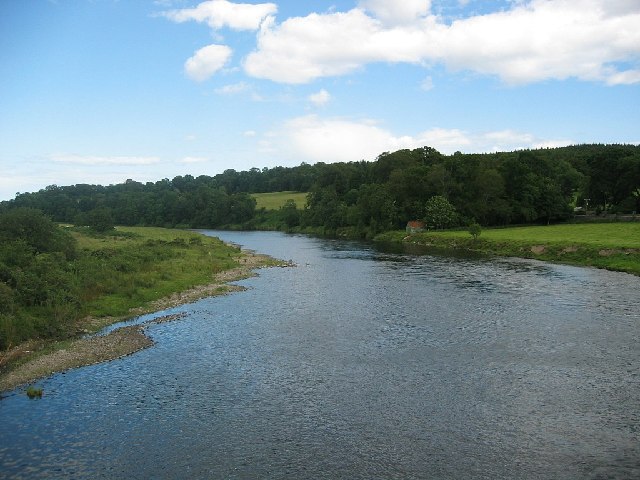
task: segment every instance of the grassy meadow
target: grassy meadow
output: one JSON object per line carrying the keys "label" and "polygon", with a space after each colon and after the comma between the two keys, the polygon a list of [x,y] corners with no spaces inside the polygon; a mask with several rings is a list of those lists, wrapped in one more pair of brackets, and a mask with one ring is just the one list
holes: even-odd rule
{"label": "grassy meadow", "polygon": [[[545,226],[535,226],[489,229],[483,229],[480,238],[498,242],[519,242],[551,244],[579,244],[605,248],[640,248],[640,223],[627,222],[623,223],[575,224],[564,224]],[[468,237],[469,233],[465,231],[449,231],[445,232],[431,232],[430,235],[439,235],[454,238]]]}
{"label": "grassy meadow", "polygon": [[76,268],[77,280],[83,285],[81,301],[85,305],[86,313],[92,316],[125,316],[130,309],[187,289],[210,282],[215,274],[238,265],[239,249],[226,245],[219,240],[188,231],[145,227],[119,227],[112,235],[88,235],[77,231],[73,233],[83,254],[79,259]]}
{"label": "grassy meadow", "polygon": [[282,192],[264,193],[260,193],[252,194],[252,197],[256,199],[257,203],[257,209],[265,208],[267,210],[277,210],[284,205],[287,200],[293,200],[296,204],[298,209],[303,209],[306,203],[307,193],[303,192],[283,191]]}
{"label": "grassy meadow", "polygon": [[494,255],[533,258],[548,261],[602,268],[640,275],[640,222],[625,222],[623,223],[571,224],[484,229],[478,239],[474,240],[468,232],[463,230],[433,231],[408,235],[403,231],[390,232],[376,237],[377,242],[401,242],[448,249],[464,249]]}

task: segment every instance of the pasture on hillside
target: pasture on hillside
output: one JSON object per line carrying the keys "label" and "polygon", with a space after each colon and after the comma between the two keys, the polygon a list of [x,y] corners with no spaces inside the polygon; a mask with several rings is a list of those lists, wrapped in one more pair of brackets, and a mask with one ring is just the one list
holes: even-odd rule
{"label": "pasture on hillside", "polygon": [[307,192],[281,191],[283,192],[259,193],[252,194],[250,195],[257,200],[257,209],[265,208],[267,210],[277,210],[284,205],[287,200],[292,200],[295,202],[298,209],[303,209],[306,203],[307,196]]}
{"label": "pasture on hillside", "polygon": [[[517,242],[557,244],[579,244],[605,248],[640,248],[640,222],[626,222],[624,223],[596,223],[574,224],[562,224],[546,226],[532,226],[503,228],[483,229],[481,235],[482,239],[501,242]],[[469,233],[465,231],[444,231],[440,232],[434,231],[429,234],[451,237],[468,237]]]}

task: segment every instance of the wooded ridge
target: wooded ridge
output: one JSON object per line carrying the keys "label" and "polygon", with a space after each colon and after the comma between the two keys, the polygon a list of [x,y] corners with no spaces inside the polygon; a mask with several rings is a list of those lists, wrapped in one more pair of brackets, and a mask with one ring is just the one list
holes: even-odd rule
{"label": "wooded ridge", "polygon": [[[347,228],[353,236],[370,237],[380,232],[402,228],[411,220],[425,219],[428,226],[440,228],[478,223],[485,227],[557,222],[569,218],[576,213],[631,213],[640,211],[640,145],[580,145],[560,148],[477,154],[444,155],[430,147],[381,153],[374,161],[304,164],[295,167],[255,168],[248,171],[229,170],[214,176],[182,176],[145,183],[129,180],[121,184],[106,186],[95,185],[51,186],[34,193],[19,193],[13,200],[0,203],[0,212],[20,207],[37,208],[56,222],[91,226],[96,229],[109,229],[113,224],[187,228],[302,229],[321,230],[328,233]],[[251,193],[280,191],[308,192],[305,208],[290,201],[275,212],[257,208]]]}

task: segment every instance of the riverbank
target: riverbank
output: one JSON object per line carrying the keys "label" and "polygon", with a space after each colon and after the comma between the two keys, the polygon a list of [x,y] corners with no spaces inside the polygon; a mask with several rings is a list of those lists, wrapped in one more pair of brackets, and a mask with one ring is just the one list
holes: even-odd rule
{"label": "riverbank", "polygon": [[[242,251],[234,246],[225,246],[235,250],[233,267],[230,263],[222,270],[210,275],[208,283],[173,292],[131,308],[124,315],[88,316],[77,322],[78,335],[74,338],[59,341],[47,340],[29,340],[0,354],[0,392],[10,390],[56,373],[79,367],[112,360],[126,356],[153,345],[153,341],[145,334],[143,325],[121,327],[106,335],[100,336],[86,336],[107,326],[141,315],[160,311],[207,297],[227,294],[231,292],[242,290],[242,287],[228,283],[257,275],[256,270],[264,267],[288,265],[267,256],[248,251]],[[176,320],[182,317],[176,315],[169,315],[152,320],[147,323],[157,323]]]}
{"label": "riverbank", "polygon": [[445,250],[465,251],[494,256],[529,258],[552,262],[600,268],[640,275],[640,223],[606,223],[602,224],[574,224],[493,229],[484,229],[476,240],[466,231],[434,231],[409,234],[403,231],[386,232],[375,237],[376,242],[408,245]]}

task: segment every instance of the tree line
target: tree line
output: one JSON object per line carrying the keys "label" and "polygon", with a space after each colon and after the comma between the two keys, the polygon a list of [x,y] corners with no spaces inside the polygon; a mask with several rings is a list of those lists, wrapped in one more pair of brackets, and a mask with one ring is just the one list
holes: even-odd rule
{"label": "tree line", "polygon": [[[451,227],[475,222],[487,226],[556,222],[572,217],[576,208],[601,213],[628,213],[640,211],[640,145],[580,145],[568,147],[479,154],[461,154],[445,155],[430,147],[381,153],[374,161],[305,164],[295,167],[256,168],[239,172],[231,169],[214,176],[182,176],[145,183],[128,180],[122,184],[106,186],[95,185],[51,186],[37,192],[17,194],[14,200],[0,203],[0,212],[20,207],[37,208],[56,221],[107,229],[114,224],[198,228],[224,227],[305,229],[330,233],[345,229],[357,236],[370,236],[382,231],[403,228],[407,221],[423,219],[432,227]],[[309,192],[305,206],[288,203],[278,212],[259,211],[250,194],[286,190]]]}

